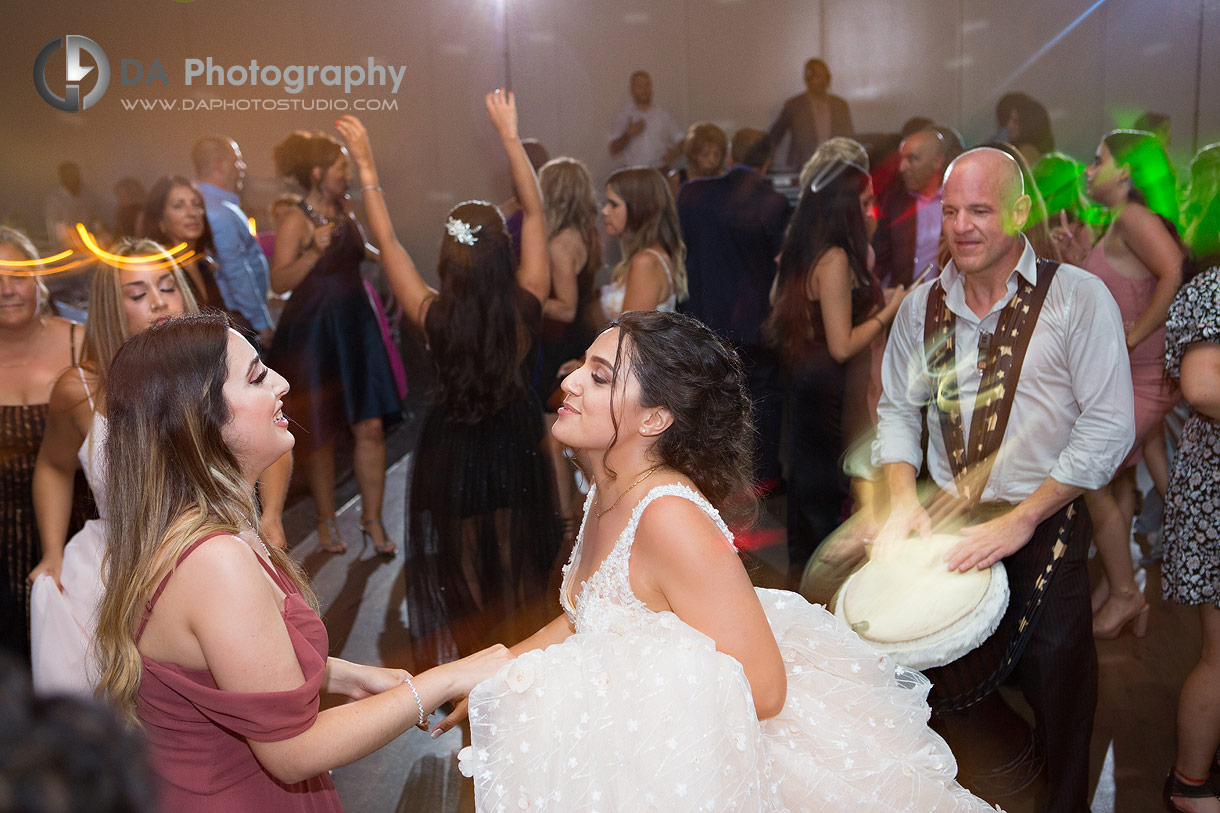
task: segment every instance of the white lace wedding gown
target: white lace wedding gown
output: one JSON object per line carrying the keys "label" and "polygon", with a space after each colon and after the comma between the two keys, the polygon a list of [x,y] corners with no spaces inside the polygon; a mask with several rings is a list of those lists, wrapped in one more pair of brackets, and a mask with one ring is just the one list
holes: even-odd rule
{"label": "white lace wedding gown", "polygon": [[[961,811],[994,810],[955,784],[956,762],[944,741],[928,728],[927,680],[871,648],[823,608],[787,591],[757,590],[787,667],[787,701],[779,716],[759,722],[741,663],[715,649],[713,641],[669,612],[654,613],[632,594],[628,574],[631,546],[642,513],[655,498],[674,495],[696,502],[717,524],[731,544],[732,536],[716,511],[699,493],[678,484],[654,487],[637,506],[606,560],[584,585],[576,608],[568,600],[571,565],[580,555],[583,525],[566,572],[560,601],[577,631],[562,643],[523,654],[471,691],[469,709],[472,745],[459,753],[461,772],[474,778],[478,810],[613,811]],[[592,489],[585,505],[585,520],[595,493]]]}
{"label": "white lace wedding gown", "polygon": [[90,430],[78,454],[84,472],[92,490],[100,519],[90,520],[66,543],[60,577],[62,593],[50,575],[42,574],[33,584],[31,596],[31,657],[34,690],[41,695],[68,693],[91,696],[97,677],[90,652],[96,628],[97,616],[103,593],[102,570],[105,541],[106,496],[102,484],[100,457],[106,434],[106,418],[95,411]]}

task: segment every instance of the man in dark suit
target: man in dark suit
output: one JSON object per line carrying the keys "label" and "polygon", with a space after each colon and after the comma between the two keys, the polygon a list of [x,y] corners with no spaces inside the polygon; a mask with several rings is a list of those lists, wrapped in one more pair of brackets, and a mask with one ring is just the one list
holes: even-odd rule
{"label": "man in dark suit", "polygon": [[832,76],[825,62],[815,58],[807,61],[804,70],[805,92],[792,97],[786,101],[778,118],[772,125],[768,133],[773,147],[777,149],[784,134],[791,133],[791,137],[785,167],[798,171],[823,141],[835,136],[854,136],[849,106],[845,100],[828,92]]}
{"label": "man in dark suit", "polygon": [[681,187],[676,203],[687,251],[686,264],[690,297],[681,308],[735,345],[741,357],[755,404],[759,446],[756,459],[756,476],[760,486],[771,488],[779,482],[779,438],[782,395],[777,356],[765,341],[762,326],[769,312],[769,293],[776,271],[776,261],[790,210],[787,200],[763,177],[770,162],[772,144],[764,131],[754,129],[741,129],[733,136],[730,147],[730,171],[718,177],[690,180]]}
{"label": "man in dark suit", "polygon": [[937,128],[929,127],[911,134],[901,143],[899,169],[902,183],[893,185],[878,204],[878,227],[873,242],[876,258],[875,275],[884,287],[902,285],[908,287],[925,275],[933,279],[939,271],[936,261],[941,231],[940,187],[948,164],[960,151],[953,138],[948,137]]}

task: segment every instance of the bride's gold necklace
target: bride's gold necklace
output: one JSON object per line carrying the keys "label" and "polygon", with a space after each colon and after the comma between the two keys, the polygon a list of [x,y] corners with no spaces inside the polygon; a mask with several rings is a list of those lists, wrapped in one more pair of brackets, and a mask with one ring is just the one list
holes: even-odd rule
{"label": "bride's gold necklace", "polygon": [[663,464],[658,464],[645,472],[621,493],[609,507],[603,510],[599,510],[600,504],[600,493],[595,497],[593,511],[599,520],[606,513],[610,512],[622,499],[625,495],[662,467]]}

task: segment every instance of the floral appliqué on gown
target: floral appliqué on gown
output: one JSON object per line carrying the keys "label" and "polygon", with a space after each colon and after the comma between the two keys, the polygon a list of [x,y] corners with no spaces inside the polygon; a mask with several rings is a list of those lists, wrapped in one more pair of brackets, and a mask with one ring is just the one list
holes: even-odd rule
{"label": "floral appliqu\u00e9 on gown", "polygon": [[[759,722],[741,663],[715,649],[714,641],[669,612],[652,612],[632,592],[629,579],[630,552],[641,515],[651,502],[667,495],[692,500],[713,519],[731,545],[733,536],[704,496],[684,485],[654,487],[640,502],[603,564],[584,584],[575,607],[570,600],[570,573],[580,554],[584,523],[565,573],[560,602],[576,630],[565,642],[521,655],[471,692],[469,705],[472,745],[459,753],[461,772],[474,778],[477,810],[602,811],[957,811],[994,810],[956,785],[956,762],[944,741],[928,727],[927,680],[871,648],[826,610],[789,591],[757,590],[785,663],[788,682],[786,704],[778,716]],[[585,521],[596,492],[592,489],[585,504]]]}

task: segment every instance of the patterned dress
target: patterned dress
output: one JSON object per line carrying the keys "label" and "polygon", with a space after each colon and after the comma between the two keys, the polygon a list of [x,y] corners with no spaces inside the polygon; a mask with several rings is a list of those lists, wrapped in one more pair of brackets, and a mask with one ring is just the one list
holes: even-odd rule
{"label": "patterned dress", "polygon": [[[1184,604],[1220,603],[1220,422],[1192,410],[1183,428],[1178,453],[1165,499],[1164,534],[1165,555],[1162,570],[1164,598]],[[1191,345],[1198,342],[1220,343],[1220,267],[1214,267],[1200,275],[1180,290],[1171,307],[1166,324],[1166,370],[1173,379],[1180,380],[1182,358]]]}
{"label": "patterned dress", "polygon": [[[929,681],[871,648],[833,615],[791,592],[757,590],[786,666],[787,700],[781,713],[760,723],[742,665],[672,612],[652,612],[632,593],[629,574],[631,548],[642,513],[655,498],[676,497],[692,501],[709,515],[732,545],[732,536],[715,509],[699,493],[681,484],[654,487],[639,503],[610,553],[573,599],[572,566],[580,558],[582,531],[566,571],[560,601],[576,632],[560,644],[523,654],[473,690],[469,699],[472,745],[459,753],[460,770],[474,778],[477,810],[591,811],[596,810],[681,811],[980,811],[992,809],[955,783],[956,763],[944,741],[927,727]],[[594,486],[585,505],[586,520],[596,491]]]}
{"label": "patterned dress", "polygon": [[[47,404],[0,405],[0,648],[23,660],[29,660],[29,610],[30,590],[25,578],[42,557],[42,548],[35,520],[32,493],[32,480],[35,463],[44,432],[48,408]],[[73,509],[69,534],[80,528],[86,513],[88,489],[79,476],[75,485]]]}

